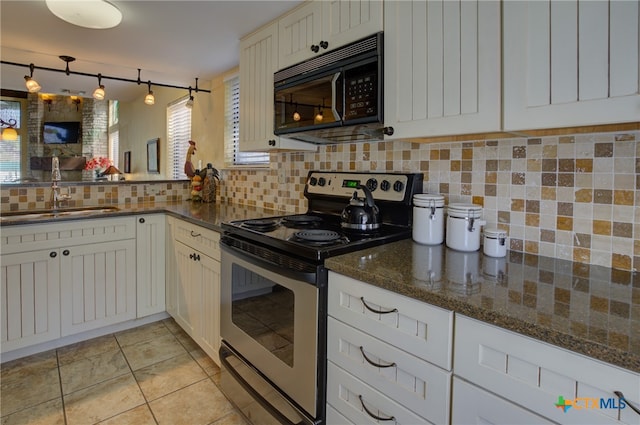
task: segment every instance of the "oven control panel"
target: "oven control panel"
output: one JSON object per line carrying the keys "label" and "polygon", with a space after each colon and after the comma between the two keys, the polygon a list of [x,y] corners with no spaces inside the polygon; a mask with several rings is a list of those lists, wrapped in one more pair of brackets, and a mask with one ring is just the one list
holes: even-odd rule
{"label": "oven control panel", "polygon": [[[359,185],[365,185],[372,193],[374,200],[401,202],[412,199],[414,188],[414,181],[417,175],[413,174],[385,173],[355,173],[311,171],[307,179],[305,192],[309,194],[318,195],[335,196],[349,198],[353,196],[354,191],[359,191],[358,196],[363,198],[364,194],[362,190],[357,189]],[[422,178],[420,178],[420,188],[421,190],[422,182]]]}

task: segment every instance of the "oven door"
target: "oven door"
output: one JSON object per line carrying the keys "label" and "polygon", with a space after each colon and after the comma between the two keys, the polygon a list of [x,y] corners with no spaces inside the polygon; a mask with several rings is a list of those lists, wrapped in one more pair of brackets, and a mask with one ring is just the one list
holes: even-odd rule
{"label": "oven door", "polygon": [[[317,380],[319,291],[316,285],[297,278],[296,273],[222,243],[221,280],[221,336],[223,341],[237,356],[247,362],[246,367],[254,370],[278,391],[313,418],[317,417],[318,384]],[[309,273],[299,273],[309,279]],[[221,357],[228,354],[221,351]]]}

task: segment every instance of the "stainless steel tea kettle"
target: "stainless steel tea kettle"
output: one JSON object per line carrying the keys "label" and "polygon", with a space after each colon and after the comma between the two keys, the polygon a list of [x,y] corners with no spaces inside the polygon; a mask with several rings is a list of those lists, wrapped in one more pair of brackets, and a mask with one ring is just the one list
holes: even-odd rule
{"label": "stainless steel tea kettle", "polygon": [[341,227],[344,229],[361,231],[365,232],[377,230],[381,227],[382,223],[379,209],[375,204],[370,190],[364,185],[358,185],[356,189],[360,189],[365,193],[365,198],[358,198],[357,191],[354,191],[353,196],[350,200],[348,205],[343,209],[341,216]]}

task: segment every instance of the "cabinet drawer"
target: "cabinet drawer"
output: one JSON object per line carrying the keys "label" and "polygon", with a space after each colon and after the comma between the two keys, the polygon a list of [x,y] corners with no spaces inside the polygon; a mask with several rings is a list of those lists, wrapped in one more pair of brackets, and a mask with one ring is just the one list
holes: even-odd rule
{"label": "cabinet drawer", "polygon": [[[397,402],[435,423],[448,423],[451,374],[435,366],[355,329],[337,320],[330,317],[328,323],[328,359]],[[383,365],[395,365],[388,367],[378,367],[368,362]]]}
{"label": "cabinet drawer", "polygon": [[203,253],[219,261],[220,261],[220,250],[219,246],[220,236],[218,232],[181,220],[176,220],[174,227],[174,235],[175,239],[194,249]]}
{"label": "cabinet drawer", "polygon": [[396,420],[389,423],[400,425],[410,425],[430,423],[377,391],[343,370],[331,362],[328,362],[327,383],[327,392],[328,404],[334,408],[343,416],[355,424],[375,424],[384,423],[383,420],[376,420],[373,415],[389,420],[392,416]]}
{"label": "cabinet drawer", "polygon": [[540,424],[551,424],[553,423],[523,408],[492,394],[454,376],[453,383],[453,401],[452,424],[506,424],[517,425]]}
{"label": "cabinet drawer", "polygon": [[[444,369],[451,370],[452,355],[451,350],[453,319],[453,312],[429,305],[389,291],[356,280],[330,271],[328,289],[328,311],[330,315],[350,325]],[[390,313],[377,313],[370,310],[384,311]]]}
{"label": "cabinet drawer", "polygon": [[[629,408],[617,409],[619,403],[613,391],[622,391],[628,401],[637,404],[640,399],[640,375],[503,329],[462,316],[457,315],[455,337],[455,374],[553,421],[570,424],[623,423],[640,424],[640,417]],[[574,401],[578,404],[565,412],[556,406],[562,396],[565,401]],[[605,408],[600,408],[601,399]]]}
{"label": "cabinet drawer", "polygon": [[97,219],[77,220],[55,223],[32,224],[2,228],[0,239],[0,250],[4,253],[24,252],[44,249],[59,248],[71,245],[80,245],[119,240],[136,239],[136,224],[135,217],[120,217]]}
{"label": "cabinet drawer", "polygon": [[326,423],[333,425],[355,425],[347,419],[335,409],[330,405],[326,405]]}

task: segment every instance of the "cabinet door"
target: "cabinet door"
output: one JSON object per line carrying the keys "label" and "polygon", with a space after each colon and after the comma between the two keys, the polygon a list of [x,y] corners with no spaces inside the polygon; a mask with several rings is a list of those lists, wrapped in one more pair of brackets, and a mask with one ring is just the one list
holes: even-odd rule
{"label": "cabinet door", "polygon": [[507,424],[516,425],[539,424],[550,424],[553,423],[521,407],[511,403],[501,398],[483,390],[456,377],[453,380],[452,424]]}
{"label": "cabinet door", "polygon": [[136,317],[136,246],[135,239],[74,246],[62,249],[60,272],[61,284],[61,315],[62,337],[73,334],[125,321]]}
{"label": "cabinet door", "polygon": [[265,150],[275,146],[276,138],[273,133],[274,125],[274,84],[273,75],[277,66],[277,50],[278,46],[277,29],[277,23],[274,23],[250,35],[241,41],[240,50],[240,150],[245,151]]}
{"label": "cabinet door", "polygon": [[166,296],[166,310],[172,317],[176,317],[176,311],[177,283],[179,277],[175,249],[175,226],[176,222],[175,218],[168,216],[166,219],[166,230],[165,249],[166,263],[165,270],[166,286],[165,290]]}
{"label": "cabinet door", "polygon": [[60,263],[58,250],[43,250],[24,253],[8,254],[1,255],[0,282],[0,306],[1,310],[0,325],[0,345],[3,353],[42,342],[53,340],[60,337]]}
{"label": "cabinet door", "polygon": [[557,1],[504,1],[504,129],[511,130],[576,126],[638,121],[640,114],[639,71],[639,1]]}
{"label": "cabinet door", "polygon": [[199,274],[201,278],[201,287],[200,302],[202,303],[201,312],[202,314],[199,320],[199,337],[197,341],[201,347],[218,365],[220,364],[218,352],[220,345],[220,262],[215,260],[201,253],[199,258],[196,262],[199,269]]}
{"label": "cabinet door", "polygon": [[[310,1],[278,20],[278,44],[279,48],[278,65],[278,69],[283,69],[300,62],[304,61],[317,54],[324,52],[325,50],[319,46],[323,36],[322,29],[322,1]],[[318,51],[314,52],[311,46],[318,46]]]}
{"label": "cabinet door", "polygon": [[[327,50],[331,50],[366,37],[383,30],[383,2],[380,0],[327,0],[322,2],[322,28],[323,40],[328,42]],[[324,52],[321,47],[320,53]]]}
{"label": "cabinet door", "polygon": [[177,269],[177,276],[175,298],[175,313],[173,316],[177,323],[194,339],[198,339],[198,320],[200,316],[201,290],[200,266],[194,260],[195,250],[180,242],[176,241],[174,246],[175,258]]}
{"label": "cabinet door", "polygon": [[392,1],[384,2],[385,50],[385,125],[394,127],[394,138],[422,137],[440,135],[484,132],[500,130],[501,109],[500,40],[500,2],[496,1]]}
{"label": "cabinet door", "polygon": [[165,311],[165,287],[166,281],[165,276],[165,218],[164,214],[139,216],[136,229],[137,279],[137,317],[142,317]]}

